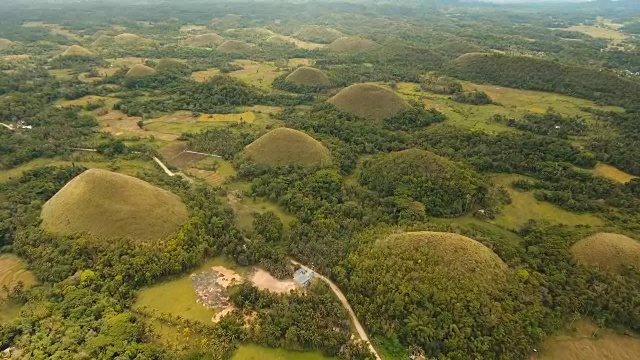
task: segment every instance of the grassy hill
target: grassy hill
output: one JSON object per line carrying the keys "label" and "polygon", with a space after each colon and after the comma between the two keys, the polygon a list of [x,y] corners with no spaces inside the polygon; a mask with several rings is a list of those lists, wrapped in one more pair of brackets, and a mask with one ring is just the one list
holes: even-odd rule
{"label": "grassy hill", "polygon": [[308,25],[302,27],[299,31],[294,34],[294,38],[295,37],[302,40],[316,43],[329,44],[343,36],[341,32],[334,29],[322,26],[316,25]]}
{"label": "grassy hill", "polygon": [[446,72],[455,77],[476,82],[485,82],[493,84],[518,88],[554,92],[579,97],[613,105],[628,106],[637,100],[636,94],[640,93],[640,82],[621,77],[610,71],[592,69],[562,64],[554,61],[529,57],[521,57],[498,54],[470,53],[461,56],[450,63]]}
{"label": "grassy hill", "polygon": [[571,247],[571,251],[577,261],[585,266],[597,268],[609,272],[616,273],[628,268],[634,268],[640,271],[640,242],[623,235],[608,233],[597,233],[577,242]]}
{"label": "grassy hill", "polygon": [[328,45],[327,49],[333,52],[342,53],[354,53],[368,50],[374,48],[378,44],[371,40],[365,38],[359,37],[340,37]]}
{"label": "grassy hill", "polygon": [[208,33],[206,34],[196,35],[189,38],[185,40],[185,44],[189,46],[202,47],[214,47],[219,45],[225,42],[223,37],[215,33]]}
{"label": "grassy hill", "polygon": [[234,40],[228,40],[223,43],[217,48],[219,51],[228,53],[237,52],[248,52],[254,49],[254,45],[242,41]]}
{"label": "grassy hill", "polygon": [[101,238],[130,238],[137,241],[155,241],[165,238],[177,230],[188,218],[187,208],[176,195],[133,177],[98,169],[89,169],[68,183],[43,206],[41,215],[43,228],[53,233],[68,235],[80,232],[86,232]]}
{"label": "grassy hill", "polygon": [[484,196],[484,181],[475,171],[463,165],[424,150],[414,149],[380,155],[364,162],[358,177],[360,183],[371,190],[375,191],[384,197],[394,197],[407,198],[421,203],[426,213],[435,216],[446,216],[459,215],[467,211]]}
{"label": "grassy hill", "polygon": [[156,72],[156,70],[148,66],[141,64],[135,64],[126,74],[127,77],[144,77],[154,75]]}
{"label": "grassy hill", "polygon": [[9,48],[13,43],[13,42],[7,39],[0,38],[0,50],[4,50]]}
{"label": "grassy hill", "polygon": [[331,82],[329,78],[325,73],[320,70],[313,68],[304,66],[298,68],[295,70],[285,78],[285,81],[292,83],[298,86],[326,87],[331,85]]}
{"label": "grassy hill", "polygon": [[92,52],[85,48],[81,46],[75,45],[73,45],[69,47],[63,52],[62,56],[83,56],[87,57],[95,55]]}
{"label": "grassy hill", "polygon": [[285,37],[280,35],[273,35],[266,39],[267,44],[268,43],[275,44],[293,44],[293,42]]}
{"label": "grassy hill", "polygon": [[135,34],[129,33],[124,33],[116,36],[113,39],[116,45],[123,47],[144,47],[149,46],[153,44],[153,40],[145,38]]}
{"label": "grassy hill", "polygon": [[341,110],[360,117],[377,120],[382,120],[387,117],[392,116],[403,110],[409,108],[409,104],[397,94],[390,90],[380,86],[372,84],[357,84],[348,87],[342,90],[328,101]]}
{"label": "grassy hill", "polygon": [[305,133],[293,129],[283,128],[278,128],[262,136],[247,146],[244,151],[244,155],[256,162],[273,166],[284,166],[293,163],[303,165],[319,165],[324,164],[330,161],[330,157],[329,150],[321,143]]}

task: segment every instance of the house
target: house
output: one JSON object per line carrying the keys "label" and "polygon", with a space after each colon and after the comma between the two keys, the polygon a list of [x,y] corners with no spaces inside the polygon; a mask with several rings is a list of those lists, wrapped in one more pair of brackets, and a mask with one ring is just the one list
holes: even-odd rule
{"label": "house", "polygon": [[294,274],[294,280],[297,285],[301,287],[306,287],[314,276],[315,274],[314,272],[308,269],[304,268],[299,268]]}

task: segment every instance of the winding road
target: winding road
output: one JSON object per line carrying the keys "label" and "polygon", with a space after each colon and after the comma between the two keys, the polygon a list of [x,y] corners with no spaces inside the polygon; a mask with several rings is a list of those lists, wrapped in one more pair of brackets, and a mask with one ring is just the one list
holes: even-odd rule
{"label": "winding road", "polygon": [[190,183],[193,183],[194,181],[182,172],[176,173],[172,172],[160,159],[154,156],[153,159],[163,170],[169,177],[179,176],[181,177]]}
{"label": "winding road", "polygon": [[367,342],[370,352],[375,355],[376,360],[382,360],[378,353],[372,345],[368,337],[364,328],[359,321],[355,313],[349,303],[346,297],[337,286],[329,279],[306,266],[294,260],[290,260],[292,264],[299,266],[308,270],[309,271],[313,271],[316,277],[327,283],[338,298],[344,307],[347,311],[361,339]]}

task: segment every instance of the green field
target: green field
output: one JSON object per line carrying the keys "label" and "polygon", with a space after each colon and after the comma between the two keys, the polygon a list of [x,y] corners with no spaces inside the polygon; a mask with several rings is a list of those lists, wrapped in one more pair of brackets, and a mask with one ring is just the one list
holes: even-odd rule
{"label": "green field", "polygon": [[230,197],[227,197],[227,201],[234,211],[235,213],[236,223],[240,229],[248,230],[252,228],[252,225],[255,214],[270,211],[274,212],[279,217],[283,224],[285,231],[288,230],[290,222],[294,220],[294,216],[287,213],[278,205],[264,199],[257,198],[255,200],[249,197],[244,197],[238,201],[238,199]]}
{"label": "green field", "polygon": [[603,224],[602,219],[590,214],[580,214],[569,212],[549,203],[536,200],[532,192],[524,192],[516,190],[511,187],[511,182],[523,177],[516,175],[497,175],[492,178],[496,184],[505,186],[512,200],[511,204],[505,206],[500,214],[491,222],[509,229],[516,229],[522,226],[529,220],[545,220],[554,223],[570,225],[582,225],[599,226]]}
{"label": "green field", "polygon": [[36,283],[36,278],[31,272],[26,269],[26,264],[17,256],[10,254],[0,254],[0,299],[2,299],[6,294],[2,287],[6,286],[10,289],[16,286],[19,282],[23,282],[27,287]]}
{"label": "green field", "polygon": [[[190,275],[186,275],[179,278],[161,283],[153,286],[142,289],[138,294],[134,307],[145,307],[156,311],[159,313],[168,313],[175,316],[179,316],[207,324],[211,323],[211,318],[215,315],[216,311],[212,309],[208,309],[196,302],[196,295],[192,285]],[[227,259],[219,257],[210,260],[191,273],[197,273],[213,266],[223,266],[233,270],[243,276],[249,273],[249,268],[240,267]]]}
{"label": "green field", "polygon": [[333,357],[327,357],[318,352],[299,352],[276,348],[269,348],[250,344],[252,345],[242,345],[231,359],[234,360],[321,360],[338,359]]}

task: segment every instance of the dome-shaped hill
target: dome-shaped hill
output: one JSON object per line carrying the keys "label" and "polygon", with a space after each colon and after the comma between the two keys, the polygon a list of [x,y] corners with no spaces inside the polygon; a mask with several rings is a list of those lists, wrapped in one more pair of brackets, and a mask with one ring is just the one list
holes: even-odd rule
{"label": "dome-shaped hill", "polygon": [[273,35],[266,39],[267,44],[268,43],[275,44],[292,44],[293,42],[285,37],[281,35]]}
{"label": "dome-shaped hill", "polygon": [[115,42],[114,37],[113,37],[106,35],[101,35],[90,45],[95,47],[98,46],[105,46],[111,44]]}
{"label": "dome-shaped hill", "polygon": [[285,166],[291,164],[307,165],[307,166],[327,164],[330,160],[330,154],[328,149],[321,143],[303,132],[297,130],[286,128],[278,128],[267,133],[256,140],[245,148],[244,155],[258,163],[274,166]]}
{"label": "dome-shaped hill", "polygon": [[153,40],[142,37],[135,34],[129,33],[124,33],[116,36],[113,39],[116,45],[127,47],[133,47],[148,46],[153,44]]}
{"label": "dome-shaped hill", "polygon": [[219,45],[225,42],[224,38],[219,35],[215,33],[208,33],[206,34],[196,35],[189,38],[185,40],[185,44],[189,46],[202,47],[214,47]]}
{"label": "dome-shaped hill", "polygon": [[468,211],[483,198],[487,190],[484,179],[470,168],[425,150],[415,149],[410,149],[397,152],[382,154],[364,162],[358,177],[360,183],[371,190],[375,191],[384,197],[401,197],[410,199],[424,204],[426,213],[435,216],[453,216],[462,214]]}
{"label": "dome-shaped hill", "polygon": [[75,45],[73,45],[69,47],[63,52],[62,56],[80,56],[89,57],[94,55],[92,52],[85,48],[81,46]]}
{"label": "dome-shaped hill", "polygon": [[327,49],[334,52],[345,53],[353,53],[365,51],[373,48],[377,46],[377,43],[371,40],[365,38],[359,37],[341,37],[336,40],[327,46]]}
{"label": "dome-shaped hill", "polygon": [[302,27],[298,32],[294,34],[294,38],[295,37],[302,40],[316,43],[329,44],[341,37],[344,36],[340,31],[322,26],[316,25],[308,25]]}
{"label": "dome-shaped hill", "polygon": [[[404,339],[414,339],[413,344],[426,350],[429,343],[445,342],[451,326],[455,324],[462,333],[488,332],[485,336],[491,337],[490,326],[499,326],[504,311],[492,299],[506,284],[507,267],[497,255],[479,242],[457,234],[434,232],[412,232],[393,235],[362,248],[352,260],[353,270],[350,276],[348,293],[355,295],[351,299],[355,311],[374,335],[382,335],[386,332],[402,333]],[[422,332],[424,328],[437,330],[426,336]],[[446,352],[438,348],[442,353],[429,353],[433,359]],[[411,326],[407,324],[416,324],[420,326]]]}
{"label": "dome-shaped hill", "polygon": [[44,204],[41,215],[43,228],[53,233],[68,235],[81,232],[86,232],[101,238],[129,238],[141,241],[150,241],[161,240],[176,231],[188,218],[188,211],[178,196],[134,177],[97,169],[90,169],[70,181],[60,191]]}
{"label": "dome-shaped hill", "polygon": [[91,36],[91,37],[94,41],[100,38],[100,37],[109,35],[109,32],[104,30],[98,30],[92,35]]}
{"label": "dome-shaped hill", "polygon": [[392,116],[405,109],[409,108],[409,104],[393,91],[377,85],[371,84],[358,84],[347,87],[329,99],[329,102],[341,110],[360,117],[377,120],[382,120],[387,117]]}
{"label": "dome-shaped hill", "polygon": [[156,66],[155,70],[159,72],[189,72],[189,67],[188,65],[177,60],[171,59],[161,59]]}
{"label": "dome-shaped hill", "polygon": [[10,48],[13,43],[13,42],[7,39],[0,38],[0,50],[4,50]]}
{"label": "dome-shaped hill", "polygon": [[135,78],[151,76],[155,74],[156,70],[152,68],[142,64],[136,64],[126,73],[126,77]]}
{"label": "dome-shaped hill", "polygon": [[235,52],[248,52],[254,49],[254,45],[242,41],[234,40],[228,40],[223,43],[217,48],[219,51],[228,53]]}
{"label": "dome-shaped hill", "polygon": [[640,241],[635,240],[626,236],[612,233],[597,233],[581,240],[575,243],[570,249],[573,255],[578,262],[585,266],[597,268],[609,272],[616,273],[628,268],[634,268],[640,270]]}
{"label": "dome-shaped hill", "polygon": [[298,86],[326,87],[330,86],[331,82],[326,74],[320,70],[314,68],[302,66],[295,70],[285,78],[285,81],[292,83]]}

